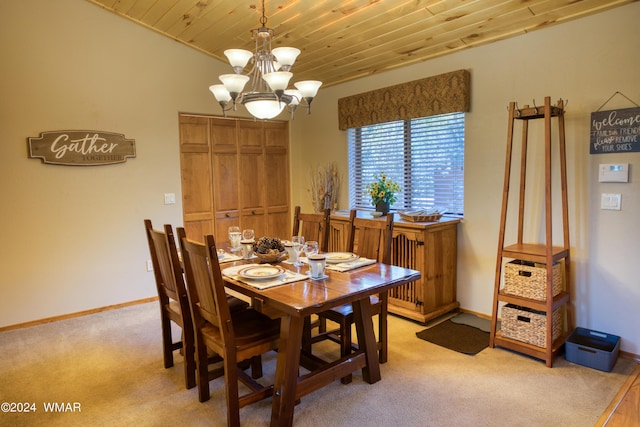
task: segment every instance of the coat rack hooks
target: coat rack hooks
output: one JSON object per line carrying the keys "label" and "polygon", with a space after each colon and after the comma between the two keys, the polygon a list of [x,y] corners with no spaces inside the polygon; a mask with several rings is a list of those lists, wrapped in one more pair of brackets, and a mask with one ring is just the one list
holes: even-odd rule
{"label": "coat rack hooks", "polygon": [[600,111],[607,103],[617,95],[621,95],[622,96],[637,107],[640,107],[640,105],[632,100],[621,92],[620,91],[616,91],[596,110],[596,112]]}

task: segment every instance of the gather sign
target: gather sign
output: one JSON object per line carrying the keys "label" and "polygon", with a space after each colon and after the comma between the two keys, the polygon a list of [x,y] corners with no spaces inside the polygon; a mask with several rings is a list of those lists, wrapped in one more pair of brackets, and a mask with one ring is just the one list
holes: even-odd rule
{"label": "gather sign", "polygon": [[135,140],[125,138],[123,134],[99,131],[91,131],[74,130],[70,131],[56,131],[42,132],[39,137],[28,137],[29,158],[41,158],[44,163],[61,165],[84,166],[95,166],[126,162],[127,158],[135,158]]}

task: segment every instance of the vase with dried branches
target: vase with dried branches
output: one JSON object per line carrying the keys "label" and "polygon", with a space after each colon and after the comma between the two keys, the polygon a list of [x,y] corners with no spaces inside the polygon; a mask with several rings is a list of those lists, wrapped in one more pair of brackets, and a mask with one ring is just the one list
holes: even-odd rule
{"label": "vase with dried branches", "polygon": [[337,207],[337,203],[340,181],[335,162],[324,166],[321,165],[311,169],[309,178],[310,186],[309,191],[315,211],[320,212],[327,208],[334,209]]}

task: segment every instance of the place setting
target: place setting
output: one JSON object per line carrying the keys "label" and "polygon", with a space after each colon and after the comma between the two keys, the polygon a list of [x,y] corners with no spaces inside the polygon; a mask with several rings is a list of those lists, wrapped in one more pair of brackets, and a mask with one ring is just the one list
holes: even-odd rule
{"label": "place setting", "polygon": [[225,268],[221,271],[223,275],[242,282],[259,289],[266,289],[272,287],[307,279],[308,275],[290,271],[278,265],[264,264],[243,264]]}
{"label": "place setting", "polygon": [[[347,271],[368,265],[375,264],[377,260],[365,258],[351,252],[333,252],[319,253],[318,242],[314,241],[309,241],[304,244],[304,238],[300,236],[293,236],[298,238],[297,243],[291,243],[292,252],[289,259],[293,259],[292,265],[296,266],[309,265],[309,276],[313,279],[326,279],[325,269],[342,272]],[[303,252],[307,256],[301,257],[299,254]],[[284,248],[288,248],[286,244]]]}

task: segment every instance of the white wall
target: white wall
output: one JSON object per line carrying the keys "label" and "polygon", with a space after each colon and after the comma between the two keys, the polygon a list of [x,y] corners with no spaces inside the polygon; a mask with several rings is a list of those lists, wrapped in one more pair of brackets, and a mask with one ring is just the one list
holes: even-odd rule
{"label": "white wall", "polygon": [[[148,216],[157,225],[164,223],[181,224],[181,204],[164,206],[163,193],[174,192],[180,201],[180,182],[177,114],[181,111],[219,115],[218,107],[206,89],[228,66],[86,2],[75,0],[0,1],[0,93],[0,186],[4,200],[0,204],[0,221],[3,225],[0,242],[0,327],[155,295],[152,274],[144,271],[148,253],[141,220]],[[589,116],[617,90],[640,102],[638,23],[640,4],[635,3],[597,15],[346,84],[322,89],[314,103],[311,117],[300,111],[292,123],[292,203],[310,207],[306,168],[336,160],[345,181],[339,208],[349,207],[346,190],[347,152],[346,133],[337,130],[337,99],[347,95],[463,68],[472,71],[472,110],[467,117],[465,220],[459,229],[459,300],[464,308],[490,315],[502,184],[508,101],[541,103],[544,96],[568,99],[567,130],[572,252],[577,324],[623,336],[623,350],[640,355],[639,316],[638,209],[640,153],[592,156],[588,154]],[[97,167],[71,167],[47,165],[27,157],[27,138],[46,130],[85,129],[118,132],[136,140],[137,157],[123,164]],[[631,162],[631,184],[597,184],[596,171],[598,162]],[[622,192],[623,210],[619,212],[598,210],[600,192]],[[606,108],[630,107],[624,99],[616,96]]]}
{"label": "white wall", "polygon": [[[218,108],[207,88],[226,68],[222,63],[122,18],[86,1],[72,0],[0,1],[0,94],[0,186],[3,199],[0,203],[1,242],[0,309],[0,326],[8,325],[125,302],[156,295],[153,274],[146,272],[145,263],[149,257],[142,219],[151,218],[155,225],[182,223],[181,204],[164,205],[163,193],[175,193],[179,202],[181,197],[178,140],[178,111],[218,113]],[[43,131],[71,129],[112,131],[136,140],[137,156],[123,164],[92,167],[78,167],[45,165],[38,159],[27,159],[27,137],[37,137]]]}
{"label": "white wall", "polygon": [[[640,18],[640,4],[635,3],[585,18],[540,30],[521,36],[321,90],[313,106],[313,121],[292,121],[294,167],[293,175],[304,178],[294,182],[292,202],[311,208],[303,168],[336,160],[345,182],[340,199],[340,209],[348,208],[347,179],[347,134],[338,130],[337,101],[341,97],[459,69],[468,69],[471,73],[471,109],[466,121],[465,219],[459,228],[458,297],[463,308],[490,315],[491,311],[505,157],[509,102],[542,105],[545,96],[550,96],[553,104],[561,98],[568,101],[565,120],[568,162],[570,233],[575,309],[577,325],[622,336],[622,350],[636,354],[640,354],[640,284],[640,228],[638,219],[640,186],[640,153],[597,155],[589,155],[590,113],[596,111],[615,91],[620,91],[636,102],[640,102],[640,82],[638,78],[640,39],[637,24]],[[631,164],[631,182],[627,184],[598,184],[597,179],[597,164],[626,161]],[[599,196],[603,192],[622,193],[623,211],[600,211]],[[604,109],[634,107],[630,102],[617,95]],[[539,221],[528,228],[529,237],[539,234],[541,225]],[[543,199],[534,196],[532,212],[537,212]],[[543,183],[539,180],[528,184],[541,190]],[[519,132],[514,140],[519,144]]]}

